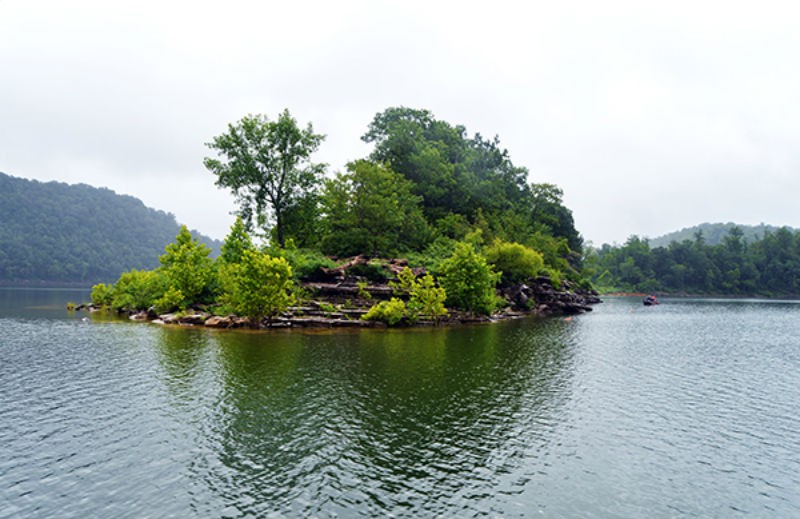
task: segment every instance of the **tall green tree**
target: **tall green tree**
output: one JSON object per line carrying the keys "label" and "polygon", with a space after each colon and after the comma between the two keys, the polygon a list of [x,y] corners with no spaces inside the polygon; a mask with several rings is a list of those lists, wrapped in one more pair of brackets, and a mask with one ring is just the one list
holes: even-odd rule
{"label": "tall green tree", "polygon": [[359,159],[348,164],[346,173],[326,182],[323,198],[324,225],[328,232],[323,242],[323,251],[331,254],[342,255],[366,254],[375,256],[388,255],[422,245],[426,237],[427,225],[419,207],[420,197],[411,193],[412,183],[393,171],[388,165]]}
{"label": "tall green tree", "polygon": [[388,162],[392,169],[411,181],[414,194],[421,196],[425,215],[432,223],[451,214],[460,214],[472,219],[479,208],[490,213],[508,210],[521,202],[526,192],[527,169],[513,166],[506,150],[501,148],[497,136],[492,140],[484,139],[479,133],[470,139],[464,127],[436,119],[430,111],[394,106],[375,116],[362,140],[375,145],[371,158],[379,162]]}
{"label": "tall green tree", "polygon": [[289,211],[319,187],[321,176],[325,166],[311,162],[311,157],[324,139],[324,135],[314,133],[310,122],[305,129],[301,129],[288,110],[284,110],[275,121],[271,121],[264,115],[247,115],[235,124],[228,124],[228,131],[216,137],[206,145],[217,153],[217,158],[206,157],[203,164],[217,177],[216,185],[228,189],[235,195],[239,208],[238,212],[251,232],[256,225],[266,230],[274,219],[275,235],[279,245],[283,248],[287,234],[285,216]]}
{"label": "tall green tree", "polygon": [[213,261],[209,256],[211,249],[194,239],[186,226],[182,226],[174,242],[166,246],[164,254],[158,258],[167,281],[167,286],[180,293],[181,299],[178,305],[184,308],[189,304],[206,301],[212,294],[214,280]]}
{"label": "tall green tree", "polygon": [[439,280],[445,291],[448,304],[475,313],[489,315],[494,309],[497,298],[495,292],[495,286],[500,277],[500,273],[496,273],[487,262],[486,258],[476,251],[472,244],[465,242],[458,242],[452,255],[441,263]]}
{"label": "tall green tree", "polygon": [[260,251],[245,249],[239,262],[229,265],[222,277],[223,289],[223,301],[231,306],[234,312],[240,315],[249,317],[253,326],[258,326],[264,317],[271,318],[287,308],[294,301],[292,270],[287,260],[280,257],[272,257]]}

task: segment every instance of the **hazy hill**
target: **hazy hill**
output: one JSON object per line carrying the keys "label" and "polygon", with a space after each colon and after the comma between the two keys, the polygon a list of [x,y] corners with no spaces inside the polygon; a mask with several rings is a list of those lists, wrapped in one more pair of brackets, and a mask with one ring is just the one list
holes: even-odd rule
{"label": "hazy hill", "polygon": [[721,243],[732,227],[737,226],[743,231],[744,239],[748,242],[752,242],[764,237],[766,231],[773,232],[777,231],[780,227],[765,224],[761,224],[756,226],[740,225],[730,222],[726,223],[704,223],[667,234],[660,237],[648,240],[651,248],[664,247],[675,241],[680,242],[687,240],[693,241],[697,231],[702,231],[703,237],[705,241],[708,245],[715,245]]}
{"label": "hazy hill", "polygon": [[[107,188],[96,188],[84,184],[72,185],[56,182],[42,182],[18,178],[0,173],[0,284],[33,283],[80,283],[91,284],[116,280],[122,272],[133,269],[151,269],[158,266],[158,259],[167,244],[173,241],[180,229],[173,215],[146,207],[140,200],[130,196],[117,194]],[[193,232],[196,237],[218,251],[220,243]]]}

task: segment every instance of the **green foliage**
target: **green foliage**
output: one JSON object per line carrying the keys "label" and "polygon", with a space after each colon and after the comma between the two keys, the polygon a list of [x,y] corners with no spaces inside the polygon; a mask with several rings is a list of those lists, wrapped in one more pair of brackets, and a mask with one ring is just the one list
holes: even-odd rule
{"label": "green foliage", "polygon": [[113,286],[105,283],[101,283],[93,286],[90,295],[90,299],[93,305],[99,307],[110,307],[113,299]]}
{"label": "green foliage", "polygon": [[322,242],[322,249],[327,253],[342,256],[365,254],[372,256],[390,256],[401,250],[413,248],[426,241],[430,233],[419,206],[421,198],[411,193],[412,183],[383,164],[362,160],[347,164],[348,172],[326,182],[322,200],[324,217],[323,225],[327,232]]}
{"label": "green foliage", "polygon": [[287,241],[287,246],[282,249],[278,247],[268,247],[267,253],[275,257],[283,257],[288,261],[292,269],[296,281],[313,281],[318,279],[322,274],[321,268],[335,268],[337,264],[318,251],[311,249],[300,249],[290,246],[292,239]]}
{"label": "green foliage", "polygon": [[285,258],[272,257],[264,253],[252,250],[245,250],[240,263],[229,265],[221,272],[221,278],[223,290],[222,301],[231,307],[236,314],[249,317],[255,325],[265,317],[271,318],[287,308],[293,301],[293,290],[294,286],[291,267]]}
{"label": "green foliage", "polygon": [[447,299],[447,295],[444,288],[436,286],[434,279],[430,274],[427,274],[420,279],[415,281],[410,291],[410,297],[408,305],[409,313],[415,318],[418,316],[428,317],[438,321],[439,317],[447,315],[447,310],[444,304]]}
{"label": "green foliage", "polygon": [[440,282],[447,295],[448,306],[452,306],[476,313],[490,315],[495,308],[496,302],[495,285],[499,279],[499,274],[495,273],[484,257],[477,252],[471,243],[461,242],[456,245],[453,255],[442,262],[440,268]]}
{"label": "green foliage", "polygon": [[555,269],[545,268],[544,273],[550,280],[551,285],[557,290],[560,290],[562,287],[562,276],[561,272]]}
{"label": "green foliage", "polygon": [[404,267],[398,275],[396,282],[390,282],[389,285],[398,291],[405,294],[410,294],[416,285],[416,277],[412,270],[408,267]]}
{"label": "green foliage", "polygon": [[159,271],[145,271],[133,270],[122,274],[117,282],[113,285],[111,302],[110,306],[115,310],[148,310],[163,295],[167,285],[164,277]]}
{"label": "green foliage", "polygon": [[444,289],[436,285],[433,276],[427,274],[418,280],[410,268],[406,267],[398,275],[398,281],[390,283],[397,293],[406,294],[409,298],[407,307],[409,319],[415,320],[420,316],[429,317],[435,320],[448,313],[444,305],[446,298],[446,293]]}
{"label": "green foliage", "polygon": [[157,313],[161,314],[173,311],[179,309],[185,300],[184,294],[178,289],[173,286],[170,286],[159,299],[154,302],[154,308]]}
{"label": "green foliage", "polygon": [[605,245],[597,252],[595,281],[602,286],[612,286],[625,291],[659,291],[700,294],[791,296],[800,295],[800,233],[784,227],[774,232],[766,231],[762,239],[748,243],[743,230],[735,226],[718,243],[711,245],[700,230],[692,238],[670,243],[668,247],[651,248],[648,241],[635,236],[630,237],[624,245],[616,247]]}
{"label": "green foliage", "polygon": [[287,236],[285,219],[288,211],[307,201],[306,197],[315,192],[325,166],[309,162],[311,154],[316,151],[325,136],[315,133],[310,123],[306,129],[300,129],[288,110],[284,110],[274,122],[263,115],[247,115],[235,124],[229,124],[227,132],[215,137],[207,146],[216,152],[219,158],[204,158],[204,165],[217,177],[216,185],[228,189],[235,195],[239,208],[239,213],[248,229],[252,230],[255,226],[264,227],[273,219],[278,245],[283,247]]}
{"label": "green foliage", "polygon": [[408,317],[407,308],[405,302],[397,298],[392,298],[388,301],[382,301],[371,307],[367,313],[361,318],[365,320],[381,321],[385,322],[390,326],[397,324]]}
{"label": "green foliage", "polygon": [[371,294],[367,289],[370,284],[366,281],[358,281],[357,284],[358,291],[357,292],[357,297],[363,299],[371,299]]}
{"label": "green foliage", "polygon": [[179,305],[182,309],[190,304],[209,300],[215,279],[212,260],[209,256],[210,251],[208,247],[194,239],[186,227],[183,225],[175,241],[167,246],[164,253],[159,259],[162,266],[161,270],[165,276],[168,286],[174,288],[182,293],[185,299]]}
{"label": "green foliage", "polygon": [[375,283],[385,282],[388,278],[388,274],[385,266],[378,261],[371,261],[366,264],[357,264],[345,270],[347,274],[352,276],[361,277]]}
{"label": "green foliage", "polygon": [[492,244],[486,248],[485,253],[488,262],[497,271],[502,272],[502,281],[506,284],[519,283],[538,274],[544,267],[544,261],[542,255],[536,251],[521,244],[506,242],[496,238]]}
{"label": "green foliage", "polygon": [[254,250],[255,247],[241,217],[237,217],[222,245],[220,255],[218,259],[221,263],[230,264],[240,263],[245,250]]}
{"label": "green foliage", "polygon": [[337,311],[337,308],[333,304],[326,302],[320,302],[318,305],[320,310],[327,313],[328,314],[330,314]]}

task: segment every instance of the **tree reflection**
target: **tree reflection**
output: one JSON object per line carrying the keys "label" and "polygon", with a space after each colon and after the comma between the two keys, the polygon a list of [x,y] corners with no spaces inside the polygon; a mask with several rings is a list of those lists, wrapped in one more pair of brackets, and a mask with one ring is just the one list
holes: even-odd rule
{"label": "tree reflection", "polygon": [[[461,510],[483,511],[493,488],[522,462],[520,453],[534,451],[551,441],[568,395],[571,352],[564,322],[526,320],[478,327],[348,333],[215,333],[213,339],[219,385],[212,422],[204,424],[209,459],[197,460],[193,469],[212,493],[228,505],[226,515],[263,515],[270,512],[293,515],[372,515],[410,511],[420,513],[451,513]],[[198,358],[178,344],[164,347],[172,358],[167,364],[191,380],[198,367]]]}

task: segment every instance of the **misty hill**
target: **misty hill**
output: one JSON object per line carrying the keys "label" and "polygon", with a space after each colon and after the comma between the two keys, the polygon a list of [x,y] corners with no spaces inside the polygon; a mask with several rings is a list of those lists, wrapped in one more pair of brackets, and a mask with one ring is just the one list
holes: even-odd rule
{"label": "misty hill", "polygon": [[695,235],[698,231],[702,231],[703,238],[708,245],[716,245],[722,242],[724,238],[734,226],[738,226],[743,232],[743,236],[746,242],[751,243],[764,237],[767,231],[773,233],[779,229],[779,227],[765,224],[764,223],[754,226],[742,225],[730,222],[726,223],[704,223],[667,234],[660,237],[648,240],[651,248],[664,247],[668,246],[672,242],[681,242],[685,240],[694,241]]}
{"label": "misty hill", "polygon": [[[158,256],[164,253],[164,247],[174,240],[180,228],[173,215],[146,207],[138,198],[117,194],[109,189],[92,187],[84,184],[72,185],[56,182],[42,182],[13,177],[0,172],[0,284],[35,283],[74,283],[91,284],[116,280],[122,272],[134,269],[151,269],[158,266]],[[219,250],[219,243],[193,232],[194,236],[215,250]]]}

